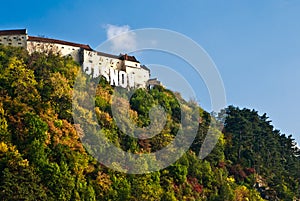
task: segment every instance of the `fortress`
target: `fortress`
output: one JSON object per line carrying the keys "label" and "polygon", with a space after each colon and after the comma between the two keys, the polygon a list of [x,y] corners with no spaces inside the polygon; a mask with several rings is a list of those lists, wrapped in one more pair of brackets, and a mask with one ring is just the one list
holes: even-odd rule
{"label": "fortress", "polygon": [[9,46],[22,47],[26,49],[29,53],[38,52],[51,53],[72,58],[82,66],[84,72],[94,77],[97,77],[101,75],[113,86],[119,86],[125,88],[143,88],[148,87],[151,85],[157,85],[161,83],[155,79],[150,79],[150,70],[145,66],[140,64],[140,63],[134,56],[130,56],[126,54],[121,54],[118,56],[96,51],[92,49],[89,45],[74,43],[61,40],[47,38],[41,37],[29,36],[26,29],[17,29],[15,30],[0,30],[0,44]]}

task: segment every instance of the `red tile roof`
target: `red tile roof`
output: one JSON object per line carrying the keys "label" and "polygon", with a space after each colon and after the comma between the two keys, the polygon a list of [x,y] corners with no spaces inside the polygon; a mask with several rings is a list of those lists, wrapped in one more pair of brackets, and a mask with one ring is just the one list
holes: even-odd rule
{"label": "red tile roof", "polygon": [[27,30],[25,29],[17,29],[15,30],[0,30],[0,35],[25,35],[27,34]]}
{"label": "red tile roof", "polygon": [[99,56],[103,56],[112,58],[119,59],[119,56],[114,55],[102,52],[97,51],[97,53]]}
{"label": "red tile roof", "polygon": [[60,40],[47,38],[39,37],[29,36],[28,39],[28,41],[42,42],[49,43],[54,43],[58,44],[71,46],[78,47],[88,50],[93,50],[89,45],[74,43]]}
{"label": "red tile roof", "polygon": [[138,63],[140,62],[133,56],[130,56],[126,54],[124,55],[121,54],[119,57],[119,59],[124,60],[135,62],[139,62]]}

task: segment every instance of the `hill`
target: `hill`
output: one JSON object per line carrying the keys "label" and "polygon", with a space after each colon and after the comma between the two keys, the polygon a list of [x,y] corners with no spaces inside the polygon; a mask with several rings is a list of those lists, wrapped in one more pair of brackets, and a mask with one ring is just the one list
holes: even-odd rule
{"label": "hill", "polygon": [[[150,126],[151,120],[148,114],[154,104],[160,104],[166,112],[166,123],[160,133],[151,139],[138,139],[124,134],[113,118],[111,105],[114,88],[103,79],[98,85],[94,99],[97,122],[104,129],[106,137],[116,146],[128,152],[137,154],[150,153],[160,150],[171,142],[175,138],[180,127],[181,110],[196,112],[199,116],[197,135],[188,151],[172,165],[161,170],[146,174],[126,174],[126,170],[122,172],[116,171],[101,164],[90,154],[90,148],[82,144],[78,126],[72,116],[72,99],[75,81],[80,71],[80,66],[70,58],[63,58],[52,54],[34,53],[30,55],[22,48],[0,46],[0,189],[0,200],[154,200],[172,201],[179,200],[239,200],[295,200],[300,198],[299,182],[300,174],[300,152],[291,136],[286,136],[274,128],[266,114],[259,116],[256,110],[242,109],[231,106],[218,115],[213,116],[191,102],[185,101],[178,95],[160,86],[149,89],[138,89],[130,99],[129,119],[139,126]],[[221,133],[216,128],[213,133],[221,136],[213,151],[203,161],[197,157],[210,124],[220,127],[220,122],[225,122]],[[126,93],[120,92],[120,102],[126,105]],[[90,122],[87,108],[82,108],[81,113]],[[83,75],[81,82],[85,83],[93,79]],[[187,115],[185,121],[193,121]]]}

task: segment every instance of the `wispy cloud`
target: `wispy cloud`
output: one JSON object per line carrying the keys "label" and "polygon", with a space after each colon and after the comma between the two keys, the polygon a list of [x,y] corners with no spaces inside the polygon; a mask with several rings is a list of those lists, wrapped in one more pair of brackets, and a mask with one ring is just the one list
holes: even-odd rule
{"label": "wispy cloud", "polygon": [[109,24],[105,26],[106,30],[107,38],[111,43],[111,47],[112,51],[122,53],[124,53],[135,50],[137,46],[136,37],[136,36],[134,32],[131,32],[129,25],[119,26]]}

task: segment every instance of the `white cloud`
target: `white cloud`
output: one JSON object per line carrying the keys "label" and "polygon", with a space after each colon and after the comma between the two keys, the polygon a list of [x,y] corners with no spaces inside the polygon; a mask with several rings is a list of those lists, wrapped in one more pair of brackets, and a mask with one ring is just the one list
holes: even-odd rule
{"label": "white cloud", "polygon": [[105,27],[106,29],[107,39],[110,40],[111,44],[111,50],[117,53],[124,53],[129,52],[135,50],[137,46],[136,37],[136,36],[134,32],[131,32],[129,25],[119,26],[109,24]]}

